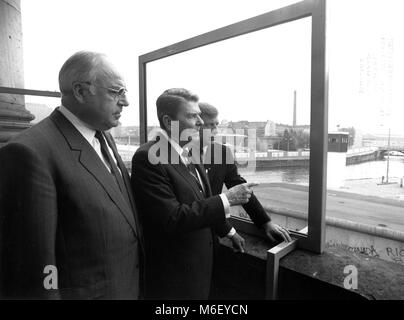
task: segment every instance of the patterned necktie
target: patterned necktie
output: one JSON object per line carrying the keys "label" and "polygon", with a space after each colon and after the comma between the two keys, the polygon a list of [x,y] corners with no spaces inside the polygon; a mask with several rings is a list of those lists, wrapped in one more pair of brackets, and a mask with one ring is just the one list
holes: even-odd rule
{"label": "patterned necktie", "polygon": [[102,154],[107,162],[111,170],[111,174],[113,175],[118,186],[121,192],[128,203],[129,203],[129,199],[127,199],[127,191],[121,174],[119,170],[108,149],[104,136],[101,131],[96,131],[95,138],[99,139]]}

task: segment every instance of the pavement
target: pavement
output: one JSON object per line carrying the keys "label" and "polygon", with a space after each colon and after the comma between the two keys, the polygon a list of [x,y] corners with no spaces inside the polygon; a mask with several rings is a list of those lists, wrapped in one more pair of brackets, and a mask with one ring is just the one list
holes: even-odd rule
{"label": "pavement", "polygon": [[[328,190],[327,195],[327,204],[326,215],[328,216],[374,226],[384,227],[399,231],[404,232],[404,201],[400,200],[383,197],[383,192],[387,194],[390,190],[384,189],[376,196],[377,186],[367,189],[368,195],[354,193],[354,187],[348,190],[351,192],[336,190]],[[259,186],[254,188],[254,193],[264,206],[268,206],[279,210],[286,209],[307,214],[308,210],[308,187],[300,185],[280,183],[264,183]],[[394,185],[382,185],[381,188],[387,187],[394,191]],[[362,190],[366,186],[361,186]],[[403,188],[398,187],[399,191]]]}
{"label": "pavement", "polygon": [[389,179],[389,183],[382,183],[381,179],[372,179],[350,180],[346,180],[344,186],[343,186],[337,190],[364,195],[382,197],[382,198],[398,200],[399,201],[404,201],[404,187],[400,187],[401,183],[401,178],[394,177]]}

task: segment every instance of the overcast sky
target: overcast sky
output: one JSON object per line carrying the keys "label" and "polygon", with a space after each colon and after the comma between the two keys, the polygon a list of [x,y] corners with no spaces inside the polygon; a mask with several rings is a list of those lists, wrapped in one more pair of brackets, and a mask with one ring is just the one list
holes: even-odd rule
{"label": "overcast sky", "polygon": [[[107,53],[126,77],[131,106],[125,110],[121,119],[124,126],[138,124],[138,56],[161,47],[270,11],[297,1],[239,0],[151,0],[145,1],[119,0],[110,1],[98,0],[22,0],[25,76],[26,88],[50,90],[58,90],[57,75],[62,64],[72,53],[85,49]],[[298,90],[298,124],[309,124],[309,107],[310,25],[305,21],[299,21],[238,39],[228,41],[154,63],[149,68],[149,93],[153,101],[167,87],[184,86],[198,93],[202,100],[208,101],[220,107],[222,118],[233,120],[292,122],[293,91]],[[330,72],[330,127],[354,125],[366,132],[385,132],[388,126],[393,127],[393,133],[404,134],[404,111],[402,93],[404,44],[403,23],[400,18],[401,0],[329,0],[328,33]],[[60,103],[54,99],[47,102],[54,107]],[[391,63],[393,70],[392,74],[386,71]],[[30,96],[26,101],[35,101]]]}

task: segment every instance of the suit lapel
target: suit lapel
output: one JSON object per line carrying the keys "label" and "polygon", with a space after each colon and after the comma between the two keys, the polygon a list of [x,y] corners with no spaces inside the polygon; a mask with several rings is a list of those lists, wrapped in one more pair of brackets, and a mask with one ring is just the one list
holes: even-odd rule
{"label": "suit lapel", "polygon": [[200,190],[194,178],[190,173],[185,165],[180,158],[178,153],[164,135],[159,135],[160,141],[157,143],[167,144],[167,150],[161,150],[160,148],[160,160],[162,163],[172,167],[177,171],[191,188],[196,196],[200,199],[203,199],[203,194],[201,194]]}
{"label": "suit lapel", "polygon": [[168,164],[172,166],[176,169],[176,170],[184,179],[190,186],[199,199],[203,199],[203,195],[201,195],[201,193],[197,184],[194,177],[191,175],[186,167],[183,163],[179,163],[181,164]]}
{"label": "suit lapel", "polygon": [[78,160],[83,167],[96,179],[108,194],[112,200],[117,206],[125,219],[137,235],[136,225],[132,211],[129,207],[113,178],[111,174],[110,174],[93,148],[67,119],[56,109],[50,116],[61,132],[70,146],[71,149],[79,151],[79,155]]}

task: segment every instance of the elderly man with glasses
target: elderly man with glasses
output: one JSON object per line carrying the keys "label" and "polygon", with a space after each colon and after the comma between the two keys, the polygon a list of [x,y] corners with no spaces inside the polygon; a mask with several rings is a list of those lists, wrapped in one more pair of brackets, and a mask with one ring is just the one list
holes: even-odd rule
{"label": "elderly man with glasses", "polygon": [[132,194],[129,177],[111,136],[106,131],[118,125],[123,108],[129,105],[123,78],[103,54],[91,52],[77,52],[65,62],[59,73],[59,83],[62,96],[62,106],[58,108],[47,118],[18,136],[0,150],[0,294],[1,298],[78,299],[138,299],[141,295],[143,241]]}

